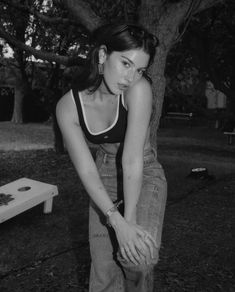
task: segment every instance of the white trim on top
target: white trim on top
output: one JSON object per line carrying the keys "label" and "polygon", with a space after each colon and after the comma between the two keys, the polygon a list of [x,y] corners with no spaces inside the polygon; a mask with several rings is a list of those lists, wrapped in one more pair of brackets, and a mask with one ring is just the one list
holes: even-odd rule
{"label": "white trim on top", "polygon": [[101,131],[97,132],[96,133],[91,131],[88,126],[87,120],[85,112],[85,108],[79,91],[78,94],[80,100],[83,116],[86,127],[88,131],[91,135],[99,135],[104,133],[108,131],[113,128],[116,124],[119,116],[119,108],[120,98],[120,94],[118,97],[118,103],[116,111],[116,115],[114,120],[112,124],[107,128]]}
{"label": "white trim on top", "polygon": [[70,92],[72,99],[75,105],[76,105],[75,98],[74,100],[73,90],[71,88]]}
{"label": "white trim on top", "polygon": [[121,95],[122,103],[123,107],[127,110],[127,107],[125,103],[124,96],[124,92],[122,91]]}

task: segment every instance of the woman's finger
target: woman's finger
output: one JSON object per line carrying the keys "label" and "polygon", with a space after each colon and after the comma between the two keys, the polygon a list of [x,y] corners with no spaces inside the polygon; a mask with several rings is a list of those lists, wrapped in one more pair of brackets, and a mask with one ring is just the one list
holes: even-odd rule
{"label": "woman's finger", "polygon": [[142,239],[140,241],[139,239],[137,243],[136,244],[136,248],[139,254],[143,255],[141,256],[146,256],[148,252],[148,248]]}
{"label": "woman's finger", "polygon": [[125,247],[121,247],[120,249],[121,255],[125,261],[129,262],[129,259],[124,248]]}
{"label": "woman's finger", "polygon": [[139,261],[139,257],[134,247],[132,246],[133,247],[129,247],[128,245],[126,246],[125,246],[124,250],[127,256],[129,262],[130,260],[133,264],[138,265]]}
{"label": "woman's finger", "polygon": [[[150,252],[151,257],[153,258],[153,254],[154,254],[153,250],[153,246],[157,247],[156,246],[156,245],[155,241],[151,235],[140,226],[137,226],[137,233],[141,238],[145,244],[148,248]],[[146,256],[148,252],[144,254],[146,255],[144,256]]]}
{"label": "woman's finger", "polygon": [[152,235],[141,226],[140,225],[136,225],[137,229],[137,232],[140,237],[141,235],[141,237],[146,239],[147,236],[153,243],[156,248],[158,248],[158,246],[156,242],[156,241]]}
{"label": "woman's finger", "polygon": [[153,244],[157,249],[158,247],[158,246],[155,239],[153,237],[148,231],[144,230],[141,226],[137,226],[137,234],[145,241],[146,239],[150,239]]}
{"label": "woman's finger", "polygon": [[151,258],[154,258],[154,249],[152,241],[146,236],[145,238],[145,242],[147,245],[148,246]]}
{"label": "woman's finger", "polygon": [[149,256],[149,249],[145,243],[143,241],[142,243],[142,238],[136,246],[137,251],[140,258],[140,263],[144,263],[148,264],[149,260],[148,262]]}
{"label": "woman's finger", "polygon": [[149,232],[145,231],[145,238],[148,238],[150,241],[151,239],[151,241],[157,249],[158,247],[156,240],[154,238]]}
{"label": "woman's finger", "polygon": [[[138,240],[133,242],[131,240],[128,244],[127,250],[131,252],[131,257],[134,258],[135,264],[139,264],[141,261],[140,255],[139,254],[137,250]],[[133,263],[133,260],[132,261]]]}
{"label": "woman's finger", "polygon": [[147,245],[148,248],[150,253],[151,258],[154,258],[154,248],[157,248],[158,247],[156,242],[155,240],[149,232],[145,231],[143,232],[145,233],[140,233],[141,235],[142,240],[144,241],[145,245]]}
{"label": "woman's finger", "polygon": [[146,232],[141,226],[137,225],[136,226],[136,232],[138,235],[139,236],[142,238],[144,238],[146,236]]}

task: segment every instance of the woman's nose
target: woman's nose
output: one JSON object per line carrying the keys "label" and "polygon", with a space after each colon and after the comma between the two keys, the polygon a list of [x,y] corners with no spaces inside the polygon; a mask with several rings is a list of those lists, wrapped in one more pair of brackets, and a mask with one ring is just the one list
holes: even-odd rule
{"label": "woman's nose", "polygon": [[133,69],[129,69],[131,70],[128,70],[126,75],[126,79],[130,84],[133,80],[135,75],[135,71]]}

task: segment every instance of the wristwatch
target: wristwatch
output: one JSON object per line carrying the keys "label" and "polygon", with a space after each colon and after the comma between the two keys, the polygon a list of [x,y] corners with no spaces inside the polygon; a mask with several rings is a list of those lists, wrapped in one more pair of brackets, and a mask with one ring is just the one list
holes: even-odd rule
{"label": "wristwatch", "polygon": [[123,203],[123,200],[122,200],[118,202],[113,205],[114,206],[109,209],[108,210],[106,213],[106,222],[108,226],[112,227],[110,223],[110,216],[114,213],[118,211],[118,207]]}

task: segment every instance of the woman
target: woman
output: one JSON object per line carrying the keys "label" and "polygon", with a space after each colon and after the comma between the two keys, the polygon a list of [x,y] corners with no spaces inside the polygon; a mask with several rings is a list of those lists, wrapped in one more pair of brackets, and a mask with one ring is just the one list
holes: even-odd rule
{"label": "woman", "polygon": [[[144,292],[153,291],[153,267],[157,263],[158,257],[166,198],[166,182],[163,169],[157,160],[156,154],[150,146],[149,133],[149,125],[152,107],[152,94],[150,82],[146,72],[154,57],[157,39],[143,28],[133,25],[105,25],[94,33],[92,46],[87,58],[87,64],[82,72],[76,80],[77,86],[64,95],[58,104],[56,110],[58,122],[70,156],[76,170],[90,197],[89,224],[89,237],[91,257],[90,292],[114,291]],[[95,163],[90,152],[87,142],[99,144]]]}

